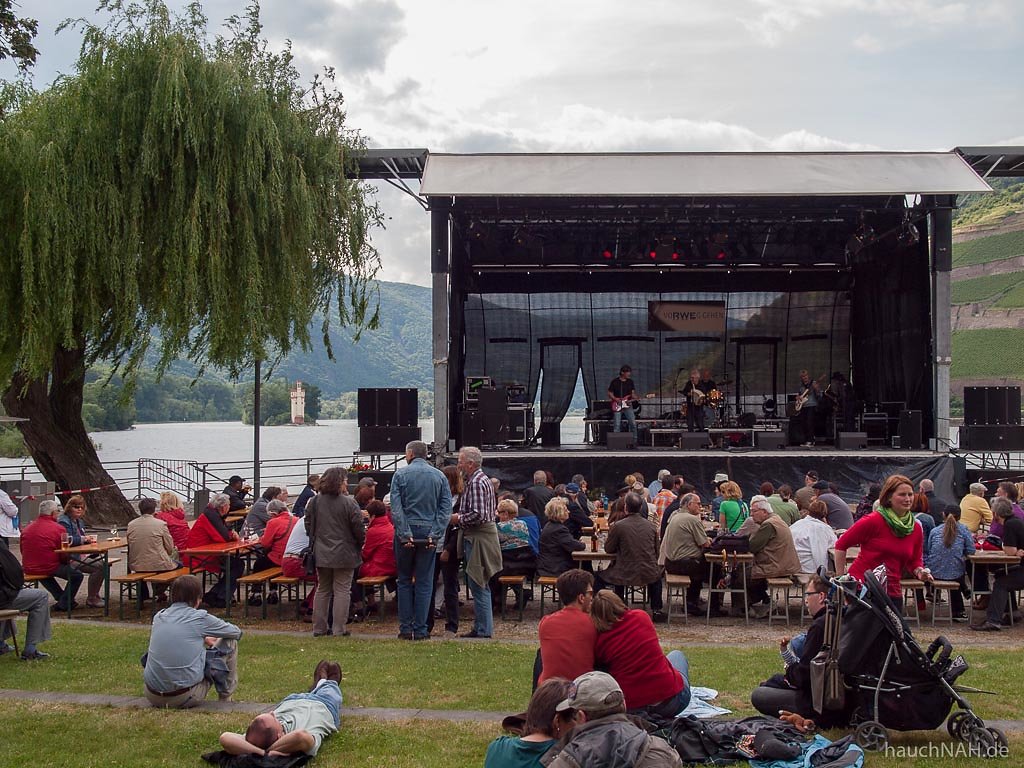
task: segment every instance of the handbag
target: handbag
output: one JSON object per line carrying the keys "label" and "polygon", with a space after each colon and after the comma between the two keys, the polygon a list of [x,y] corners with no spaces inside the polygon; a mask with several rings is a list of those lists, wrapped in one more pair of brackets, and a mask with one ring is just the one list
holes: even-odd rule
{"label": "handbag", "polygon": [[304,517],[309,539],[309,545],[303,549],[300,555],[307,576],[312,576],[316,574],[315,542],[316,516],[316,503],[317,497],[313,497],[307,504]]}
{"label": "handbag", "polygon": [[713,539],[707,549],[707,552],[716,554],[724,552],[737,553],[749,553],[750,549],[749,540],[749,535],[723,532]]}

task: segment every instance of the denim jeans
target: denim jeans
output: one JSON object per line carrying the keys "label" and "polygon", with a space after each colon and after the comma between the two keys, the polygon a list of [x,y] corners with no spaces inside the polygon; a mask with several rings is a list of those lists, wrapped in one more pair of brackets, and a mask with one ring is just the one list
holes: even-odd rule
{"label": "denim jeans", "polygon": [[[476,634],[485,637],[491,637],[493,633],[493,618],[490,588],[488,584],[479,585],[471,578],[467,576],[474,603],[474,630]],[[466,562],[470,562],[472,551],[472,541],[466,537],[464,544]]]}
{"label": "denim jeans", "polygon": [[684,685],[682,690],[674,696],[661,702],[630,711],[642,715],[648,713],[654,714],[666,718],[675,717],[689,705],[691,697],[691,688],[689,680],[689,674],[688,661],[683,653],[678,650],[674,650],[665,655],[667,660],[682,676]]}
{"label": "denim jeans", "polygon": [[[435,548],[422,545],[407,547],[396,537],[394,543],[396,563],[398,572],[397,583],[399,630],[401,634],[411,634],[415,636],[425,636],[429,634],[428,625],[428,618],[433,609],[432,603],[434,570],[436,554]],[[429,527],[412,526],[411,530],[414,539],[426,539],[429,533]],[[415,577],[415,584],[411,583]]]}
{"label": "denim jeans", "polygon": [[637,437],[637,430],[635,413],[632,407],[628,404],[624,404],[623,408],[613,414],[613,431],[617,433],[620,432],[621,422],[624,417],[627,422],[628,428],[635,441]]}
{"label": "denim jeans", "polygon": [[312,692],[293,694],[286,697],[283,701],[296,700],[311,700],[320,702],[326,707],[333,717],[336,728],[340,726],[340,709],[342,705],[342,695],[338,683],[332,680],[323,679],[317,685]]}

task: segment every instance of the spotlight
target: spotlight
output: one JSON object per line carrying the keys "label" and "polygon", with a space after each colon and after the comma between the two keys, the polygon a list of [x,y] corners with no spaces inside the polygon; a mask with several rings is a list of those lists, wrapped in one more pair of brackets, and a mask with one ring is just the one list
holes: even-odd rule
{"label": "spotlight", "polygon": [[919,243],[920,235],[918,229],[911,221],[908,215],[904,220],[897,238],[899,245],[903,247],[910,247]]}
{"label": "spotlight", "polygon": [[614,258],[615,253],[614,248],[610,247],[605,247],[602,252],[602,257],[606,260],[610,260]]}
{"label": "spotlight", "polygon": [[658,240],[652,240],[648,245],[648,255],[651,260],[657,260],[657,252],[659,245]]}

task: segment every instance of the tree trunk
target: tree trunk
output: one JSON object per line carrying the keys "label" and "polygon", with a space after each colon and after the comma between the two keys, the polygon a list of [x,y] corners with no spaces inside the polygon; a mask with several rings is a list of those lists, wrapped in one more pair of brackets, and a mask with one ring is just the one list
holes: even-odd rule
{"label": "tree trunk", "polygon": [[[29,419],[17,425],[38,468],[46,479],[55,482],[59,491],[73,491],[86,488],[103,488],[87,493],[86,525],[123,525],[135,517],[135,512],[100,462],[82,420],[82,411],[85,370],[83,348],[72,350],[61,350],[55,355],[48,388],[46,379],[30,381],[24,372],[16,372],[1,398],[8,415]],[[63,505],[66,496],[58,496],[56,500]]]}

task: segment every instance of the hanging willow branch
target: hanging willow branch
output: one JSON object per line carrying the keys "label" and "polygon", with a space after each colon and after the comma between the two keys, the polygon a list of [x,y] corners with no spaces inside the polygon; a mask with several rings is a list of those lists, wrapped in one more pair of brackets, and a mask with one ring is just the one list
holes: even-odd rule
{"label": "hanging willow branch", "polygon": [[[262,38],[258,3],[228,22],[226,35],[208,41],[205,18],[197,2],[178,17],[157,0],[133,3],[108,0],[100,5],[111,17],[105,28],[77,20],[85,35],[76,71],[44,92],[22,99],[0,122],[0,330],[0,376],[18,369],[37,379],[48,374],[56,350],[86,344],[87,362],[104,357],[130,382],[156,332],[161,372],[177,357],[239,371],[254,359],[275,360],[297,345],[308,349],[310,321],[318,311],[358,330],[376,325],[377,315],[370,282],[380,265],[367,233],[380,222],[379,209],[355,177],[355,158],[364,146],[360,136],[346,127],[342,99],[330,70],[303,88],[289,49],[273,52]],[[320,329],[330,354],[326,327]]]}

